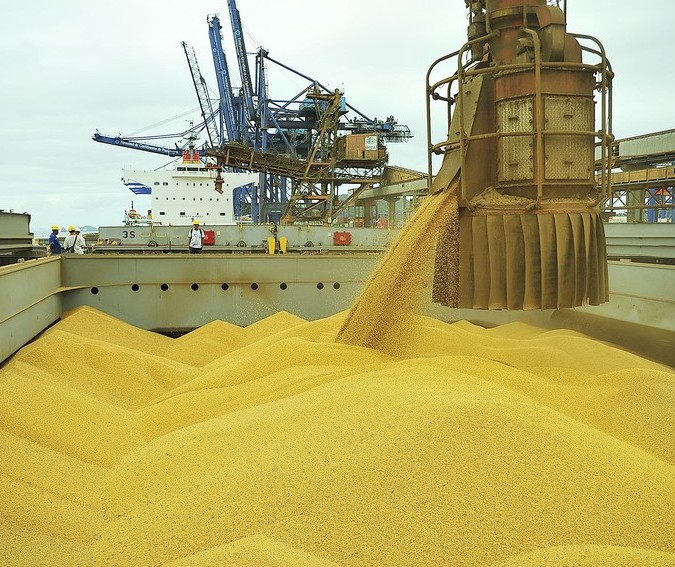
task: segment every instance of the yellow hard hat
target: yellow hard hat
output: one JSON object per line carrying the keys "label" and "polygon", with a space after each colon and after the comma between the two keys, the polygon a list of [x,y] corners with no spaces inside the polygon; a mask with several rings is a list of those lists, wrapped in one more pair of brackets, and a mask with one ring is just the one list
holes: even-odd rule
{"label": "yellow hard hat", "polygon": [[69,225],[68,227],[68,231],[71,232],[76,230],[76,227],[73,225]]}
{"label": "yellow hard hat", "polygon": [[193,224],[200,224],[200,223],[199,219],[193,219]]}
{"label": "yellow hard hat", "polygon": [[53,225],[52,227],[51,225],[51,230],[58,230],[61,228],[57,225]]}

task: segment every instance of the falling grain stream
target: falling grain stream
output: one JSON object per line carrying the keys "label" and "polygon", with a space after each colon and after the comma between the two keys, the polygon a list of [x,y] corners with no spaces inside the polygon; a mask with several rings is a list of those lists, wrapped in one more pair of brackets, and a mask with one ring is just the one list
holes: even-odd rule
{"label": "falling grain stream", "polygon": [[[459,225],[455,182],[449,191],[427,197],[369,279],[364,290],[351,309],[337,337],[337,341],[395,353],[408,333],[412,315],[425,293],[431,294],[430,280],[432,268],[440,272],[434,280],[437,288],[433,290],[435,296],[443,295],[447,305],[456,304],[458,289],[457,259],[458,255],[457,245]],[[440,258],[433,259],[435,249],[439,250]],[[444,243],[439,243],[439,238],[445,238]]]}

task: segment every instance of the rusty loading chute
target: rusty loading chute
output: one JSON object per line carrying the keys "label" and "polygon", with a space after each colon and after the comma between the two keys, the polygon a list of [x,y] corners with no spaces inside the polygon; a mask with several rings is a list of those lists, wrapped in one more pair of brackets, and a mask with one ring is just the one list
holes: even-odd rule
{"label": "rusty loading chute", "polygon": [[[459,222],[447,222],[436,248],[433,300],[446,306],[485,309],[552,309],[607,302],[609,297],[604,231],[598,206],[609,196],[611,129],[611,68],[600,41],[590,36],[567,33],[564,10],[543,0],[465,0],[469,11],[468,41],[460,50],[435,60],[427,75],[427,123],[431,193],[444,192],[458,199]],[[447,140],[432,143],[432,105],[436,100],[447,106]],[[448,62],[457,66],[452,75],[431,84],[430,77]],[[432,179],[433,155],[444,155],[438,174]]]}

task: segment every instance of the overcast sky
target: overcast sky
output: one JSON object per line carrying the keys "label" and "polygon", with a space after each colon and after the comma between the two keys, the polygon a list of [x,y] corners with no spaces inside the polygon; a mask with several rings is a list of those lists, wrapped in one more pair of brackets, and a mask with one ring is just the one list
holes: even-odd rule
{"label": "overcast sky", "polygon": [[[0,154],[2,178],[0,209],[32,214],[31,231],[42,235],[51,224],[119,224],[133,197],[137,210],[149,208],[149,198],[135,197],[120,181],[122,168],[155,169],[168,161],[162,156],[96,143],[90,138],[96,129],[106,134],[129,134],[144,129],[147,134],[181,131],[190,116],[199,121],[196,96],[180,41],[193,45],[208,86],[216,92],[206,19],[208,14],[220,13],[229,66],[236,69],[226,0],[134,0],[74,0],[19,2],[2,1],[0,24],[0,54],[2,62],[2,87],[0,91],[0,120],[5,148]],[[369,116],[383,118],[392,114],[403,124],[409,125],[415,136],[408,144],[389,144],[390,163],[414,169],[426,170],[426,147],[424,77],[429,64],[442,55],[460,48],[466,39],[466,12],[464,0],[343,0],[336,2],[312,0],[238,0],[248,51],[264,46],[271,56],[333,88],[344,89],[348,102]],[[568,31],[596,36],[604,45],[616,75],[614,86],[614,135],[621,138],[675,127],[673,71],[675,0],[640,2],[633,0],[569,0],[568,5]],[[269,83],[271,96],[278,98],[296,94],[305,84],[287,75]],[[182,116],[170,123],[153,127],[175,116]]]}

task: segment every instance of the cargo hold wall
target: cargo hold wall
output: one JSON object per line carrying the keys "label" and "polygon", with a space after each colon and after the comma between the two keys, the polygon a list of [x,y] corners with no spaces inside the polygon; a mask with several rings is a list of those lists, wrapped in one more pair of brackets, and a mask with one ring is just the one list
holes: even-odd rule
{"label": "cargo hold wall", "polygon": [[0,268],[0,341],[0,362],[4,360],[50,325],[59,319],[62,313],[61,294],[61,259],[54,257],[8,265]]}
{"label": "cargo hold wall", "polygon": [[[380,254],[263,256],[259,255],[210,255],[193,256],[177,255],[72,255],[34,260],[0,268],[0,363],[60,318],[63,312],[84,305],[93,307],[143,329],[160,330],[188,330],[218,319],[244,326],[283,310],[309,320],[323,318],[351,307],[380,258]],[[517,321],[549,329],[568,328],[617,345],[675,367],[675,296],[675,266],[609,261],[610,302],[600,307],[518,312],[451,309],[428,303],[421,308],[426,314],[445,321],[467,320],[487,327]]]}

